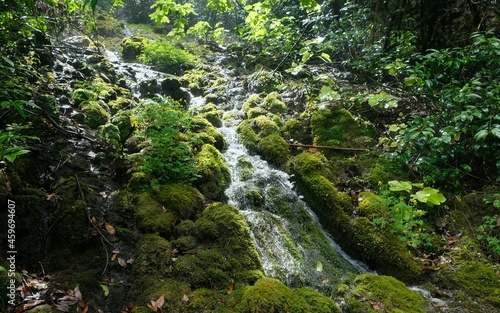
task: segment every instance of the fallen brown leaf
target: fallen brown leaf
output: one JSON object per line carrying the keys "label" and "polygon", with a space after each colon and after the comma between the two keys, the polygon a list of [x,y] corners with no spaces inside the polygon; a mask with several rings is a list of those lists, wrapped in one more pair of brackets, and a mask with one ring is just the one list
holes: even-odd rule
{"label": "fallen brown leaf", "polygon": [[109,223],[105,223],[105,227],[108,232],[112,235],[114,235],[116,232],[115,228],[110,224]]}

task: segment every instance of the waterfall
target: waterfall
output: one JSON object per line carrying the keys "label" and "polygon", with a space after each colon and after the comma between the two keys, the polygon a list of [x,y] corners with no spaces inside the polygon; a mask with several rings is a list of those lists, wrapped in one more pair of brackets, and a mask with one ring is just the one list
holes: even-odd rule
{"label": "waterfall", "polygon": [[295,190],[290,175],[274,167],[257,155],[252,155],[238,139],[237,126],[243,119],[242,105],[250,95],[245,92],[241,77],[230,76],[225,70],[220,70],[228,81],[225,95],[227,100],[224,113],[224,124],[219,130],[226,138],[227,148],[223,154],[231,171],[232,181],[226,192],[228,203],[237,207],[246,218],[262,262],[266,276],[276,278],[294,287],[305,286],[324,291],[345,278],[360,273],[370,272],[366,265],[349,257],[323,228],[315,215]]}

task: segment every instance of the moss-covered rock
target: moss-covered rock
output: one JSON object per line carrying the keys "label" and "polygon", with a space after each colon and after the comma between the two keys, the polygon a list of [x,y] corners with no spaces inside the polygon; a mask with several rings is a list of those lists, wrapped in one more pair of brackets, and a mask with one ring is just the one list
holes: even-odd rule
{"label": "moss-covered rock", "polygon": [[114,125],[119,129],[120,138],[122,142],[123,142],[131,135],[133,130],[132,127],[131,122],[131,118],[132,114],[130,110],[125,110],[127,111],[121,111],[117,113],[112,117],[111,122]]}
{"label": "moss-covered rock", "polygon": [[493,266],[476,261],[470,261],[468,262],[462,262],[459,266],[458,270],[453,275],[452,280],[461,285],[468,293],[485,300],[491,303],[497,307],[500,307],[500,276]]}
{"label": "moss-covered rock", "polygon": [[147,39],[139,36],[133,36],[124,39],[120,45],[120,52],[122,57],[125,62],[130,62],[137,61],[138,57],[144,50],[145,45],[148,41]]}
{"label": "moss-covered rock", "polygon": [[107,123],[110,118],[110,114],[106,110],[106,109],[102,107],[98,101],[85,101],[80,104],[81,111],[84,115],[84,122],[90,127],[94,129],[98,128],[99,126]]}
{"label": "moss-covered rock", "polygon": [[203,195],[194,187],[189,185],[171,184],[167,184],[161,186],[157,197],[159,201],[166,209],[175,213],[176,215],[185,219],[192,217],[203,210],[205,199]]}
{"label": "moss-covered rock", "polygon": [[352,248],[351,250],[354,255],[367,263],[367,264],[381,273],[393,276],[401,280],[408,282],[416,281],[421,276],[422,268],[421,264],[415,260],[401,240],[386,229],[382,229],[373,225],[367,218],[361,217],[354,220],[352,224],[354,232],[351,236]]}
{"label": "moss-covered rock", "polygon": [[83,88],[76,88],[72,93],[72,99],[75,105],[79,106],[82,102],[93,100],[96,100],[98,97],[97,93],[94,92],[94,91]]}
{"label": "moss-covered rock", "polygon": [[116,125],[109,123],[104,125],[99,126],[97,131],[97,135],[99,139],[105,146],[114,150],[118,150],[121,146],[121,142],[120,131],[119,129]]}
{"label": "moss-covered rock", "polygon": [[196,172],[199,177],[195,182],[195,184],[200,190],[200,191],[210,199],[215,200],[221,200],[224,196],[224,191],[229,184],[231,178],[229,169],[221,153],[213,146],[209,144],[202,145],[202,147],[200,152],[195,156]]}
{"label": "moss-covered rock", "polygon": [[164,207],[153,199],[148,193],[142,193],[135,199],[136,207],[136,216],[139,228],[144,232],[157,233],[164,235],[168,235],[172,232],[176,218],[174,212],[164,209]]}
{"label": "moss-covered rock", "polygon": [[309,203],[329,232],[339,241],[343,243],[343,248],[354,257],[358,258],[384,274],[392,275],[404,281],[414,281],[421,275],[421,267],[401,241],[387,230],[376,227],[365,217],[351,219],[353,207],[350,197],[346,194],[338,191],[327,177],[328,171],[325,167],[321,156],[310,153],[303,153],[296,156],[291,163],[297,175],[299,185]]}
{"label": "moss-covered rock", "polygon": [[221,127],[222,125],[222,110],[219,110],[215,104],[213,103],[208,103],[202,108],[200,112],[200,116],[204,118],[210,122],[214,127]]}
{"label": "moss-covered rock", "polygon": [[291,118],[286,120],[282,128],[283,136],[284,138],[288,140],[293,139],[294,141],[303,142],[309,138],[309,135],[308,128],[300,121],[296,118]]}
{"label": "moss-covered rock", "polygon": [[[226,249],[226,256],[235,258],[239,264],[234,264],[238,266],[240,271],[259,270],[262,268],[259,257],[250,234],[250,229],[243,215],[233,206],[220,203],[214,203],[205,209],[203,213],[202,219],[212,222],[215,227],[209,225],[212,223],[205,223],[203,232],[198,232],[199,236],[208,232],[212,232],[216,231],[215,235],[219,244]],[[228,238],[231,238],[231,245],[226,245]],[[195,224],[200,227],[199,220]],[[203,240],[203,238],[198,239]]]}
{"label": "moss-covered rock", "polygon": [[257,281],[254,286],[247,288],[244,292],[241,303],[238,307],[238,311],[242,313],[267,313],[290,312],[295,299],[295,296],[292,290],[276,279],[268,278],[262,278]]}
{"label": "moss-covered rock", "polygon": [[270,92],[264,99],[262,104],[265,109],[272,113],[276,114],[285,113],[287,108],[281,97],[279,93],[275,92]]}
{"label": "moss-covered rock", "polygon": [[[151,282],[157,282],[159,278],[164,277],[171,272],[171,267],[173,263],[172,259],[173,255],[173,247],[166,239],[154,234],[147,234],[140,237],[136,245],[136,256],[133,265],[133,271],[140,285],[144,287],[149,287]],[[145,300],[150,300],[147,294]],[[153,299],[156,300],[160,295]]]}
{"label": "moss-covered rock", "polygon": [[123,110],[130,109],[131,109],[136,106],[136,102],[133,100],[129,98],[121,96],[118,96],[117,98],[108,102],[108,105],[112,114],[114,114],[118,113]]}
{"label": "moss-covered rock", "polygon": [[249,97],[242,106],[242,109],[244,113],[248,118],[248,112],[250,109],[259,107],[259,106],[262,101],[262,100],[259,95],[255,94]]}
{"label": "moss-covered rock", "polygon": [[245,181],[251,178],[255,170],[253,165],[249,156],[245,155],[238,157],[238,161],[239,175],[240,180]]}
{"label": "moss-covered rock", "polygon": [[388,206],[384,203],[382,198],[371,192],[363,192],[358,195],[359,202],[358,205],[359,215],[367,218],[372,221],[374,218],[378,218],[387,215]]}
{"label": "moss-covered rock", "polygon": [[324,109],[313,113],[311,120],[311,126],[314,144],[318,145],[348,147],[358,147],[363,148],[374,144],[375,131],[369,123],[360,121],[355,119],[350,112],[344,109],[340,109],[332,110]]}
{"label": "moss-covered rock", "polygon": [[258,143],[257,148],[260,155],[266,160],[274,164],[279,166],[284,164],[288,159],[289,153],[288,144],[280,135],[276,134],[272,134],[261,139]]}
{"label": "moss-covered rock", "polygon": [[427,311],[425,308],[425,299],[418,293],[407,288],[404,284],[393,277],[387,276],[380,276],[368,274],[358,275],[354,282],[356,286],[352,293],[351,297],[347,303],[348,311],[354,313],[374,313],[383,311],[389,313],[423,313]]}
{"label": "moss-covered rock", "polygon": [[204,143],[214,145],[217,149],[221,150],[225,148],[226,144],[225,140],[222,134],[206,119],[200,116],[197,116],[192,119],[193,123],[191,126],[192,133],[196,133],[195,137],[196,136]]}
{"label": "moss-covered rock", "polygon": [[185,307],[187,304],[184,299],[183,301],[184,295],[189,295],[191,291],[189,284],[172,279],[159,279],[159,277],[154,277],[154,280],[151,285],[145,287],[140,293],[139,300],[143,303],[150,303],[150,301],[156,301],[160,296],[164,296],[164,304],[162,307],[162,312],[185,312]]}
{"label": "moss-covered rock", "polygon": [[291,312],[296,313],[336,313],[340,312],[333,300],[318,292],[311,290],[307,288],[300,288],[295,290],[294,289],[295,299],[296,299],[291,308]]}

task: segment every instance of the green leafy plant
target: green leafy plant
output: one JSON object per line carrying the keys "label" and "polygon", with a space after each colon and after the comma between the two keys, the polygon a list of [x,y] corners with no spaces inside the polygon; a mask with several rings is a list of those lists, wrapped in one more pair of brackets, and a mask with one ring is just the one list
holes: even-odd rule
{"label": "green leafy plant", "polygon": [[4,159],[12,163],[19,156],[26,154],[30,152],[26,147],[18,145],[22,142],[24,142],[27,140],[39,140],[39,137],[32,136],[20,135],[21,131],[30,127],[30,125],[25,125],[23,126],[15,124],[7,125],[6,131],[0,133],[0,159],[3,160]]}
{"label": "green leafy plant", "polygon": [[[483,216],[483,222],[476,230],[476,237],[479,242],[485,247],[485,249],[495,256],[500,258],[500,214],[496,214],[492,215],[487,215]],[[483,201],[487,204],[491,204],[495,210],[500,210],[500,193],[496,193],[492,195],[484,195]]]}
{"label": "green leafy plant", "polygon": [[153,66],[158,70],[179,75],[184,70],[192,69],[197,63],[197,57],[186,51],[175,47],[171,44],[167,42],[151,41],[152,42],[145,43],[143,52],[139,57],[140,61]]}
{"label": "green leafy plant", "polygon": [[[440,205],[447,200],[437,189],[426,187],[421,183],[412,183],[408,181],[398,181],[396,180],[388,182],[390,192],[396,192],[405,191],[409,196],[393,197],[387,197],[386,204],[388,208],[387,216],[373,219],[374,224],[384,228],[389,225],[391,233],[396,235],[404,242],[415,249],[423,247],[432,247],[432,238],[431,232],[427,232],[423,218],[428,212],[418,207],[418,203],[422,203],[428,206]],[[413,187],[421,189],[413,194]]]}

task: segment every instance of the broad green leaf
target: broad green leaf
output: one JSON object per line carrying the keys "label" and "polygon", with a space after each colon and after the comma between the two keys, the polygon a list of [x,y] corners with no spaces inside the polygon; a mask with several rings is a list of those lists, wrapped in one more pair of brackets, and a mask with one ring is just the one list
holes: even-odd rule
{"label": "broad green leaf", "polygon": [[104,296],[107,297],[109,294],[109,288],[108,286],[104,284],[100,284],[100,285],[104,292]]}
{"label": "broad green leaf", "polygon": [[323,270],[323,266],[322,261],[321,263],[318,259],[316,266],[316,270],[319,272],[322,272]]}
{"label": "broad green leaf", "polygon": [[476,139],[474,140],[480,141],[478,140],[483,140],[487,137],[488,133],[488,130],[486,129],[482,129],[484,130],[481,130],[475,134],[474,138]]}
{"label": "broad green leaf", "polygon": [[311,53],[307,51],[308,52],[305,52],[302,56],[302,62],[304,62],[304,63],[308,61],[310,59],[311,55]]}
{"label": "broad green leaf", "polygon": [[388,183],[390,187],[389,189],[392,191],[405,191],[409,192],[412,190],[412,186],[411,182],[407,181],[399,181],[395,180],[393,181],[389,181]]}
{"label": "broad green leaf", "polygon": [[321,57],[327,61],[330,62],[332,62],[330,57],[331,56],[325,53],[321,53]]}
{"label": "broad green leaf", "polygon": [[492,135],[498,138],[500,138],[500,125],[496,124],[494,125],[493,126],[491,130]]}

